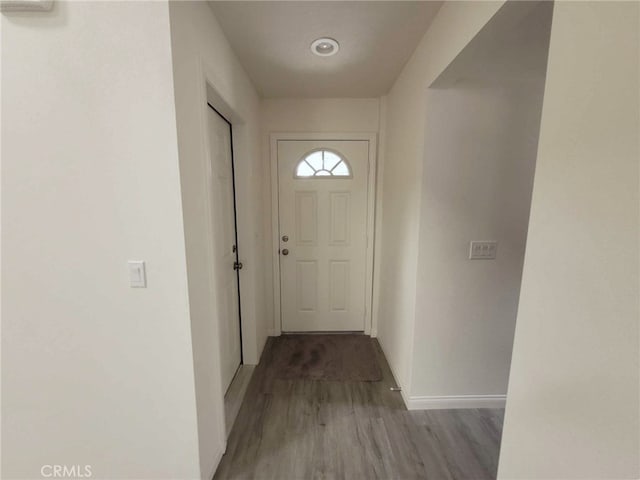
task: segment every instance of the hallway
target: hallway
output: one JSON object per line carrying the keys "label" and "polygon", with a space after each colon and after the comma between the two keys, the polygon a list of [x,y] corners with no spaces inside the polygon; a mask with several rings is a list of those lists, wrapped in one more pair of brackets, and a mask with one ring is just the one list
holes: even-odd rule
{"label": "hallway", "polygon": [[227,448],[214,479],[254,478],[259,479],[306,479],[317,478],[372,479],[376,478],[399,479],[431,478],[438,479],[488,479],[496,477],[503,413],[502,409],[475,409],[406,411],[400,393],[389,390],[396,384],[377,340],[371,339],[383,375],[380,382],[346,382],[281,379],[281,373],[273,367],[277,362],[274,354],[280,343],[287,341],[285,336],[269,338],[259,365],[255,371],[236,422],[230,434]]}
{"label": "hallway", "polygon": [[[1,479],[74,478],[112,480],[312,479],[471,480],[640,479],[640,1],[497,0],[339,1],[156,0],[144,1],[0,0],[1,160],[1,423]],[[317,333],[298,356],[300,336]]]}

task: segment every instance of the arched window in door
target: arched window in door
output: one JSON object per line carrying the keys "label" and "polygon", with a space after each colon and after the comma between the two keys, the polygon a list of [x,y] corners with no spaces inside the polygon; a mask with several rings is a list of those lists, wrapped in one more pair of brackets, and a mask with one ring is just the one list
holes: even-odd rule
{"label": "arched window in door", "polygon": [[305,155],[298,163],[295,170],[294,178],[300,179],[313,177],[328,178],[352,178],[351,170],[345,158],[333,151],[322,149],[319,150],[315,150]]}

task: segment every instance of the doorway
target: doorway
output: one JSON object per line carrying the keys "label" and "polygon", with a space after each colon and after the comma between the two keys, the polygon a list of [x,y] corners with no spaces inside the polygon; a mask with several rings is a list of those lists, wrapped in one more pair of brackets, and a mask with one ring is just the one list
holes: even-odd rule
{"label": "doorway", "polygon": [[216,302],[220,333],[222,391],[228,389],[242,361],[242,350],[239,270],[243,267],[239,261],[236,208],[232,124],[210,104],[208,103],[207,118],[210,148],[210,163],[211,209],[213,232],[213,242]]}
{"label": "doorway", "polygon": [[282,332],[357,332],[370,333],[373,248],[373,211],[375,167],[371,139],[355,138],[343,139],[309,137],[281,138],[275,141],[275,160],[277,207],[277,271],[280,301],[278,314]]}

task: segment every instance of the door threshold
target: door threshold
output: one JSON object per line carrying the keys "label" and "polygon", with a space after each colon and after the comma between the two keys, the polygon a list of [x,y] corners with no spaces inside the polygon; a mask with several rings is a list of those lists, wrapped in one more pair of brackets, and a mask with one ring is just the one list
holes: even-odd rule
{"label": "door threshold", "polygon": [[293,331],[281,332],[282,335],[363,335],[364,331],[359,331]]}

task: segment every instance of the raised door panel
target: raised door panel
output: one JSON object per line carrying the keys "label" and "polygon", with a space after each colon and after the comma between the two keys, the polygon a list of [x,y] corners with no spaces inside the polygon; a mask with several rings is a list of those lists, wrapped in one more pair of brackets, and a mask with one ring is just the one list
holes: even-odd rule
{"label": "raised door panel", "polygon": [[329,192],[329,245],[336,246],[346,246],[350,245],[350,225],[351,221],[350,214],[350,204],[351,192]]}
{"label": "raised door panel", "polygon": [[317,192],[313,191],[295,191],[295,216],[294,220],[295,226],[295,241],[297,246],[311,246],[316,245],[317,241],[318,227],[318,209]]}
{"label": "raised door panel", "polygon": [[296,262],[296,298],[297,310],[300,312],[316,312],[318,308],[318,262],[314,260],[304,260]]}
{"label": "raised door panel", "polygon": [[350,298],[350,284],[349,280],[350,274],[350,260],[334,260],[329,262],[329,311],[334,312],[347,312],[349,308]]}

